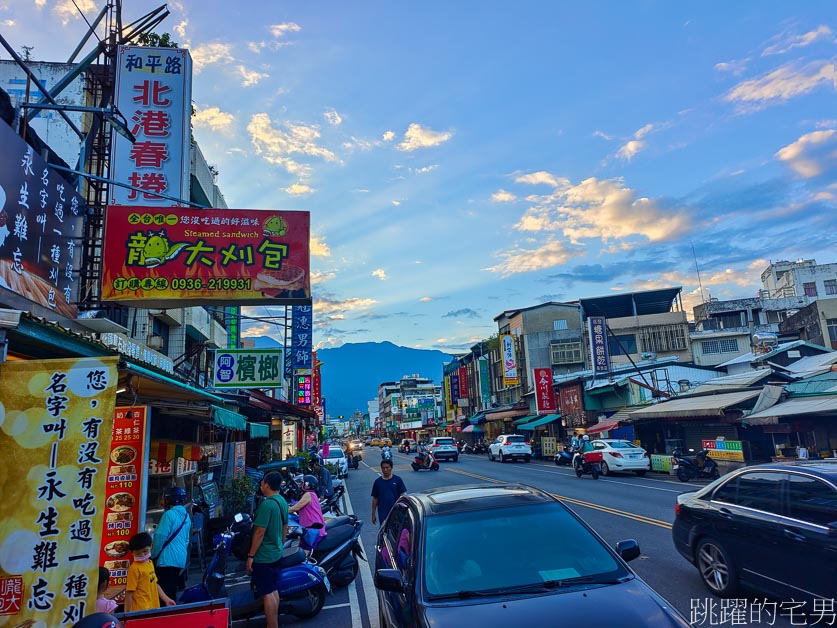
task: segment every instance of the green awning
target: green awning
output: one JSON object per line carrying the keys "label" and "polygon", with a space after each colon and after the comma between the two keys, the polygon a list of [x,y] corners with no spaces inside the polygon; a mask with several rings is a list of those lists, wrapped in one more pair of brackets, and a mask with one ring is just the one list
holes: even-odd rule
{"label": "green awning", "polygon": [[515,425],[521,425],[526,424],[537,419],[539,415],[530,415],[514,420],[513,423]]}
{"label": "green awning", "polygon": [[247,428],[247,421],[245,417],[239,413],[228,410],[218,406],[212,405],[212,423],[229,429],[244,430]]}
{"label": "green awning", "polygon": [[249,434],[251,438],[269,438],[270,434],[270,424],[257,423],[249,422],[248,425],[249,430]]}
{"label": "green awning", "polygon": [[552,414],[543,416],[529,423],[517,426],[517,430],[533,431],[539,426],[547,424],[552,422],[560,418],[561,414]]}

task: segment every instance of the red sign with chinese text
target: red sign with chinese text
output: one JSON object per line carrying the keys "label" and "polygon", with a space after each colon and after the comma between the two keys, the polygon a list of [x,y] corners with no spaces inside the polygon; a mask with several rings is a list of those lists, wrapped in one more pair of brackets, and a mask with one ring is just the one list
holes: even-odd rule
{"label": "red sign with chinese text", "polygon": [[0,578],[0,615],[14,615],[19,613],[22,607],[23,591],[23,576],[11,576],[13,577]]}
{"label": "red sign with chinese text", "polygon": [[534,374],[537,414],[552,414],[556,412],[557,408],[553,385],[552,372],[550,368],[535,368]]}
{"label": "red sign with chinese text", "polygon": [[104,242],[102,300],[130,303],[142,300],[144,307],[178,307],[213,304],[225,301],[241,304],[311,305],[309,266],[310,213],[302,211],[166,208],[115,206],[107,208]]}
{"label": "red sign with chinese text", "polygon": [[127,543],[133,535],[141,531],[140,525],[142,485],[147,471],[145,457],[147,414],[146,406],[115,407],[111,449],[108,456],[108,464],[102,539],[98,563],[110,569],[110,586],[125,585],[131,558]]}
{"label": "red sign with chinese text", "polygon": [[459,384],[459,399],[468,399],[468,387],[467,370],[465,366],[459,367],[458,372],[459,376],[458,380]]}

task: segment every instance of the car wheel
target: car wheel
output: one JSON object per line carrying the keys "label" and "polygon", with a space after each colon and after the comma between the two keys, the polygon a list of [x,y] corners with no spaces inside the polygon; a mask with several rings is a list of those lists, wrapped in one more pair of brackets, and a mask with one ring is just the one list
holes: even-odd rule
{"label": "car wheel", "polygon": [[494,457],[491,451],[489,449],[488,455],[488,459],[493,462],[494,461]]}
{"label": "car wheel", "polygon": [[738,578],[732,561],[727,551],[721,543],[710,537],[700,540],[695,553],[695,563],[698,569],[700,576],[704,583],[711,592],[722,597],[726,597],[735,593],[738,588]]}
{"label": "car wheel", "polygon": [[505,463],[506,461],[506,460],[502,451],[502,449],[499,453],[499,459],[501,463]]}
{"label": "car wheel", "polygon": [[644,477],[645,476],[647,471],[645,470],[638,470],[640,471],[635,471],[636,475],[640,477]]}
{"label": "car wheel", "polygon": [[606,462],[602,461],[601,466],[601,475],[606,476],[610,475],[610,470]]}
{"label": "car wheel", "polygon": [[678,479],[682,482],[686,482],[690,480],[690,475],[688,471],[683,467],[679,466],[677,471],[677,475]]}

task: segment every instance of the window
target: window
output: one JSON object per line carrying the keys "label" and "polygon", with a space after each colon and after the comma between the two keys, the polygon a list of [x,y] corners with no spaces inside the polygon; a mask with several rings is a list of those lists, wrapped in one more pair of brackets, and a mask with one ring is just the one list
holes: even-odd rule
{"label": "window", "polygon": [[728,482],[714,492],[712,500],[777,514],[781,514],[780,489],[781,481],[786,474],[779,472],[754,472],[743,474]]}
{"label": "window", "polygon": [[623,334],[625,335],[608,336],[608,351],[611,356],[620,355],[637,354],[637,345],[636,336],[633,334]]}
{"label": "window", "polygon": [[567,322],[566,320],[562,320],[558,319],[560,320],[554,320],[553,323],[553,329],[557,331],[558,330],[565,330],[569,327],[567,327]]}
{"label": "window", "polygon": [[725,338],[725,339],[702,341],[702,351],[704,355],[739,352],[738,339],[734,338]]}
{"label": "window", "polygon": [[573,343],[559,343],[551,345],[552,364],[570,364],[582,362],[581,347],[581,342]]}
{"label": "window", "polygon": [[789,474],[789,499],[790,517],[822,526],[826,526],[837,519],[837,491],[818,479],[808,476]]}
{"label": "window", "polygon": [[832,342],[837,342],[837,319],[827,319],[826,321],[829,334],[829,337]]}
{"label": "window", "polygon": [[640,332],[642,344],[642,351],[648,352],[659,353],[677,351],[683,351],[687,349],[686,332],[686,327],[683,325],[668,325],[664,326],[655,326],[643,328]]}
{"label": "window", "polygon": [[837,295],[837,279],[830,279],[824,281],[825,295]]}
{"label": "window", "polygon": [[816,284],[815,282],[803,282],[804,295],[807,296],[814,297],[818,296]]}

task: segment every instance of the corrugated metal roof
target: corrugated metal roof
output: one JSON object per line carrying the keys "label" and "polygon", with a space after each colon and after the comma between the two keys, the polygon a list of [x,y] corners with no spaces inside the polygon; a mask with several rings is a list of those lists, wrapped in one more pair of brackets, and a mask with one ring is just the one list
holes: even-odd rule
{"label": "corrugated metal roof", "polygon": [[785,417],[809,414],[837,414],[837,394],[809,397],[793,398],[742,418],[749,423],[753,419],[757,419],[777,417]]}
{"label": "corrugated metal roof", "polygon": [[739,391],[741,392],[725,393],[714,395],[683,397],[663,402],[649,407],[634,411],[629,415],[634,419],[657,418],[679,418],[705,416],[723,416],[725,409],[758,397],[761,391]]}
{"label": "corrugated metal roof", "polygon": [[736,388],[745,388],[753,385],[773,373],[772,368],[761,368],[754,371],[719,377],[710,380],[696,388],[692,392],[697,393],[701,393],[719,390],[730,390]]}

